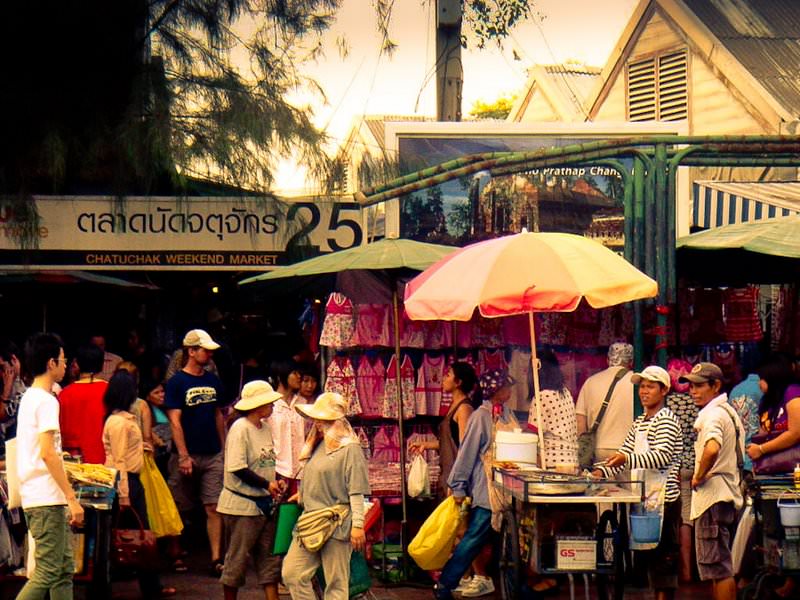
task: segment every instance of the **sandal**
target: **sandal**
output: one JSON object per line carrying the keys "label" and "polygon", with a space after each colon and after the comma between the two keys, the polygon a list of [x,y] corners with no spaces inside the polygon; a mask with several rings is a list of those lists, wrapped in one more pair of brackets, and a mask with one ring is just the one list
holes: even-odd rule
{"label": "sandal", "polygon": [[173,562],[172,567],[172,571],[178,573],[184,573],[188,572],[188,568],[186,564],[179,558]]}
{"label": "sandal", "polygon": [[167,598],[174,597],[177,593],[176,588],[172,587],[162,587],[159,594],[159,598]]}

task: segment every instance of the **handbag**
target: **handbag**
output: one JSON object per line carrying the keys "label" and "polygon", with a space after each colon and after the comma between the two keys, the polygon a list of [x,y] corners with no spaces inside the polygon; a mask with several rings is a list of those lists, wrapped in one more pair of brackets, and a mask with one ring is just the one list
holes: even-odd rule
{"label": "handbag", "polygon": [[121,529],[117,527],[122,510],[118,513],[112,533],[111,546],[111,560],[116,567],[126,569],[149,570],[156,570],[161,562],[155,533],[145,528],[140,517],[133,507],[122,507],[129,509],[135,517],[139,525],[139,529]]}
{"label": "handbag", "polygon": [[[757,459],[753,460],[753,468],[755,473],[760,474],[777,474],[792,473],[796,465],[800,463],[800,445],[795,445],[791,447],[767,454]],[[751,440],[751,444],[763,444],[779,436],[782,432],[770,432],[772,433],[755,434]]]}
{"label": "handbag", "polygon": [[304,512],[298,519],[296,525],[297,540],[308,552],[317,552],[327,541],[331,536],[336,528],[340,526],[349,513],[349,506],[343,505],[333,505],[335,506]]}
{"label": "handbag", "polygon": [[596,438],[596,433],[607,409],[610,399],[617,384],[628,371],[628,369],[623,367],[617,372],[612,381],[596,418],[590,430],[582,433],[578,436],[578,462],[581,468],[589,469],[595,464]]}

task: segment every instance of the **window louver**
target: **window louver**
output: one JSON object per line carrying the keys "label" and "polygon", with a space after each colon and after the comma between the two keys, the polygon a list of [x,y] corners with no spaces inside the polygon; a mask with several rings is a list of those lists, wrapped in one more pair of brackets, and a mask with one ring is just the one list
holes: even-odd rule
{"label": "window louver", "polygon": [[686,119],[688,115],[687,88],[687,57],[684,51],[628,64],[628,121],[650,121],[654,120],[671,121]]}

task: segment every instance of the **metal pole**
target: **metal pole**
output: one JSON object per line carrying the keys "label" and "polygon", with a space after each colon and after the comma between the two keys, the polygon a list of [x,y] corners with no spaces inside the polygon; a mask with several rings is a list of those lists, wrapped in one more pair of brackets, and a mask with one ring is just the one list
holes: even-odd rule
{"label": "metal pole", "polygon": [[405,469],[406,459],[406,453],[404,433],[404,421],[401,376],[401,358],[399,325],[400,321],[399,301],[397,291],[396,282],[392,285],[396,367],[395,371],[396,381],[396,398],[398,413],[398,426],[400,441],[400,471],[401,493],[401,546],[403,554],[401,573],[404,579],[406,578],[407,536],[407,511],[406,502],[407,486]]}
{"label": "metal pole", "polygon": [[531,368],[533,377],[534,389],[534,398],[539,446],[538,453],[540,466],[546,469],[545,456],[545,448],[542,421],[542,409],[538,369],[539,368],[537,355],[535,331],[534,313],[531,310],[528,314],[529,318],[529,330],[531,342]]}

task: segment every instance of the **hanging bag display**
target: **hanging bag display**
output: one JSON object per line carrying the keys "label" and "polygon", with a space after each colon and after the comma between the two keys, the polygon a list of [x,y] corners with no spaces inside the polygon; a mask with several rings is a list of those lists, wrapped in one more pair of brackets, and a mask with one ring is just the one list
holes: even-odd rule
{"label": "hanging bag display", "polygon": [[621,368],[614,377],[611,383],[597,416],[590,430],[582,433],[578,436],[578,460],[579,464],[582,469],[591,469],[595,462],[596,444],[596,432],[604,416],[614,390],[617,384],[628,371],[626,368]]}

